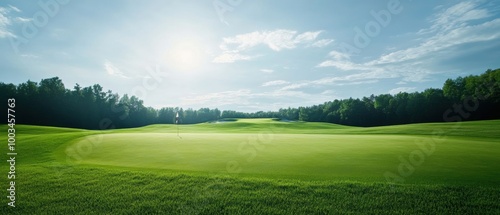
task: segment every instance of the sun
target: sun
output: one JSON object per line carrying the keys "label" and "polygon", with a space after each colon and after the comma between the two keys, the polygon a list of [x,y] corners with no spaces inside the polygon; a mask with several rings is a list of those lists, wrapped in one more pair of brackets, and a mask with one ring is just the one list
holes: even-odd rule
{"label": "sun", "polygon": [[167,62],[168,66],[175,70],[185,72],[191,72],[200,69],[203,62],[204,53],[200,45],[193,41],[182,41],[173,44],[168,48],[167,53]]}

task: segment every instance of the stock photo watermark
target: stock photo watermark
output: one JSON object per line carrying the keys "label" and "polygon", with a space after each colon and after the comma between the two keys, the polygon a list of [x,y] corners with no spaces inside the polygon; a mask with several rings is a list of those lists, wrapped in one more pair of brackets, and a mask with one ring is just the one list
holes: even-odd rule
{"label": "stock photo watermark", "polygon": [[[68,146],[65,151],[66,157],[66,163],[70,167],[61,167],[59,164],[54,167],[60,175],[72,171],[72,165],[79,164],[95,150],[104,140],[105,130],[116,128],[115,122],[109,118],[104,118],[99,121],[99,129],[98,134],[92,134],[86,137],[82,140],[73,145]],[[142,98],[147,97],[148,93],[157,89],[167,76],[168,74],[161,71],[160,67],[158,65],[154,68],[146,68],[148,75],[143,77],[141,84],[132,88],[132,93],[137,96],[141,96]],[[114,104],[110,107],[112,112],[119,115],[119,120],[124,120],[128,117],[125,107],[122,105]]]}
{"label": "stock photo watermark", "polygon": [[191,214],[199,213],[205,206],[211,203],[209,199],[220,197],[222,191],[225,187],[224,177],[241,173],[246,163],[249,164],[258,157],[258,153],[265,150],[265,146],[271,144],[274,139],[277,128],[273,123],[270,123],[268,129],[264,129],[253,135],[247,137],[245,141],[240,142],[236,151],[241,158],[237,160],[231,160],[226,163],[225,171],[211,176],[210,181],[202,188],[195,188],[191,191],[193,194],[194,203],[187,205],[182,205],[179,209],[182,213]]}
{"label": "stock photo watermark", "polygon": [[135,86],[132,90],[132,94],[138,97],[143,99],[147,98],[149,92],[156,90],[159,86],[161,84],[162,84],[165,78],[168,78],[169,73],[162,72],[159,65],[156,65],[154,69],[150,67],[146,69],[146,70],[148,74],[142,78],[142,85]]}
{"label": "stock photo watermark", "polygon": [[372,43],[372,39],[380,35],[383,29],[388,27],[392,21],[394,17],[402,12],[404,8],[399,0],[389,0],[387,3],[386,8],[378,11],[372,10],[371,9],[370,13],[372,20],[369,21],[362,27],[357,26],[353,28],[355,34],[352,41],[352,44],[346,42],[342,42],[338,47],[342,53],[350,55],[357,54],[361,53],[362,49],[366,48]]}
{"label": "stock photo watermark", "polygon": [[225,18],[226,17],[226,13],[230,13],[234,11],[236,7],[240,5],[243,1],[244,0],[214,0],[212,4],[220,21],[221,22],[227,25],[229,25]]}
{"label": "stock photo watermark", "polygon": [[[410,177],[415,172],[417,167],[421,166],[425,161],[429,157],[436,151],[436,144],[443,143],[446,139],[446,134],[458,130],[461,126],[463,121],[471,117],[473,112],[479,109],[480,100],[487,100],[492,94],[480,94],[476,96],[469,96],[464,99],[461,104],[454,104],[443,113],[443,120],[448,123],[452,123],[451,127],[447,130],[435,129],[432,133],[432,137],[428,138],[415,140],[414,142],[418,148],[409,153],[407,157],[403,156],[399,156],[398,159],[400,162],[397,167],[395,172],[390,171],[386,171],[383,175],[387,182],[392,185],[405,182],[405,178]],[[485,86],[490,90],[493,86]]]}
{"label": "stock photo watermark", "polygon": [[236,174],[240,173],[243,169],[242,165],[251,163],[258,155],[258,153],[264,150],[266,145],[271,144],[275,137],[276,128],[273,123],[269,123],[269,129],[265,130],[261,130],[257,135],[250,136],[244,141],[240,142],[237,151],[242,158],[240,161],[234,160],[228,161],[226,164],[226,172],[232,174]]}
{"label": "stock photo watermark", "polygon": [[10,43],[12,49],[16,54],[19,53],[20,46],[28,44],[30,40],[34,38],[38,35],[42,28],[46,27],[52,18],[53,19],[59,13],[62,7],[70,2],[70,0],[39,0],[37,4],[40,8],[38,11],[33,14],[30,21],[24,23],[21,29],[21,35],[17,35],[14,37],[9,37]]}
{"label": "stock photo watermark", "polygon": [[8,141],[7,139],[8,148],[7,157],[10,158],[6,161],[9,165],[9,170],[6,177],[10,180],[8,184],[8,188],[7,190],[9,195],[7,197],[10,201],[6,204],[11,207],[15,207],[16,199],[16,158],[17,154],[16,149],[16,127],[15,129],[16,121],[16,103],[15,98],[8,98],[7,101],[7,133]]}

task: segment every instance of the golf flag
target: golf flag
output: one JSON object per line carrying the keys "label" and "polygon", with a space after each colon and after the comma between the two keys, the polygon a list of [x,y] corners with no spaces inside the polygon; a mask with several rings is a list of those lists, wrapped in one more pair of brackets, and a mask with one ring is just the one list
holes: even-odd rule
{"label": "golf flag", "polygon": [[176,115],[176,119],[175,117],[176,121],[176,124],[180,123],[179,122],[179,115],[177,111]]}

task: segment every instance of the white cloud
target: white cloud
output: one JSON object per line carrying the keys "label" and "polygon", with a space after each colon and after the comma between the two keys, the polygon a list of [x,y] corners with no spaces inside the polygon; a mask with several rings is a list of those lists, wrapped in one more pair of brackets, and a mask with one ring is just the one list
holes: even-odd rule
{"label": "white cloud", "polygon": [[253,47],[261,44],[265,44],[270,48],[275,51],[279,51],[283,49],[291,49],[296,48],[297,44],[304,43],[314,41],[321,31],[309,32],[305,32],[301,34],[297,35],[297,31],[282,29],[271,31],[265,31],[261,32],[257,31],[245,34],[238,35],[233,37],[228,37],[223,39],[223,42],[220,47],[224,50],[229,50],[227,46],[236,46],[232,49],[239,50],[246,50]]}
{"label": "white cloud", "polygon": [[297,83],[291,84],[281,88],[280,91],[286,91],[299,89],[304,87],[312,85],[311,84],[311,82],[305,82],[303,83]]}
{"label": "white cloud", "polygon": [[315,47],[316,47],[320,48],[325,47],[329,45],[333,42],[335,41],[332,39],[322,39],[320,40],[319,40],[315,42],[310,46]]}
{"label": "white cloud", "polygon": [[8,27],[14,23],[19,22],[24,22],[31,21],[31,19],[21,18],[23,17],[16,17],[8,16],[8,15],[11,11],[20,12],[21,12],[21,10],[14,6],[10,5],[7,6],[9,7],[0,7],[0,38],[5,38],[9,37],[16,38],[16,35],[11,32]]}
{"label": "white cloud", "polygon": [[397,63],[405,61],[413,60],[429,56],[429,55],[436,54],[443,50],[456,46],[470,43],[494,40],[500,38],[500,19],[495,19],[495,20],[472,26],[465,26],[457,28],[445,33],[441,33],[431,37],[417,46],[406,49],[393,52],[382,56],[377,60],[367,63],[371,65],[393,63]]}
{"label": "white cloud", "polygon": [[491,16],[487,9],[479,9],[476,1],[470,1],[466,2],[461,2],[437,13],[432,21],[432,27],[419,30],[419,35],[434,33],[419,45],[387,54],[374,61],[367,63],[371,65],[391,63],[395,63],[427,57],[430,55],[437,54],[441,51],[449,48],[465,44],[470,43],[494,40],[500,38],[500,19],[497,18],[480,24],[472,25],[468,22],[475,20],[483,19]]}
{"label": "white cloud", "polygon": [[104,64],[104,67],[106,71],[109,75],[116,76],[123,78],[129,79],[129,77],[127,76],[122,72],[117,67],[113,65],[110,61],[106,60]]}
{"label": "white cloud", "polygon": [[450,7],[442,10],[434,15],[434,18],[431,20],[433,24],[430,28],[425,29],[421,29],[418,33],[423,34],[435,32],[440,31],[447,31],[459,27],[463,26],[463,24],[469,21],[481,19],[491,16],[487,9],[478,8],[477,2],[471,1],[464,1]]}
{"label": "white cloud", "polygon": [[369,83],[373,83],[377,82],[377,79],[386,78],[390,78],[395,77],[395,75],[381,71],[370,71],[372,72],[367,72],[342,76],[332,77],[328,77],[312,81],[311,83],[316,84],[320,84],[324,85],[328,84],[347,85],[360,84]]}
{"label": "white cloud", "polygon": [[423,38],[421,43],[408,48],[393,51],[387,54],[382,55],[376,59],[366,62],[357,63],[351,60],[351,56],[335,51],[330,52],[327,59],[317,65],[317,67],[333,67],[345,71],[350,71],[361,72],[357,74],[366,74],[366,71],[373,71],[379,75],[376,79],[387,78],[402,78],[402,82],[417,82],[428,81],[430,76],[437,72],[431,72],[430,66],[430,62],[443,57],[449,57],[460,54],[460,51],[449,52],[442,54],[444,52],[466,44],[496,40],[500,40],[500,18],[487,21],[470,23],[470,21],[483,19],[491,16],[489,11],[485,9],[479,9],[475,2],[461,2],[449,8],[445,8],[436,14],[431,22],[431,27],[419,31],[419,37]]}
{"label": "white cloud", "polygon": [[322,31],[317,31],[311,32],[311,31],[309,32],[305,32],[299,35],[295,38],[295,43],[302,43],[311,42],[315,40]]}
{"label": "white cloud", "polygon": [[230,45],[235,44],[237,45],[236,50],[244,50],[255,46],[261,43],[265,39],[265,35],[264,35],[259,32],[251,32],[253,33],[249,33],[235,36],[236,37],[231,37],[223,38],[223,43],[219,47],[223,50],[228,50],[227,46]]}
{"label": "white cloud", "polygon": [[275,71],[271,69],[262,69],[259,71],[266,73],[272,73]]}
{"label": "white cloud", "polygon": [[378,71],[373,71],[354,74],[347,75],[343,76],[327,77],[314,80],[303,81],[296,83],[291,83],[279,89],[281,91],[286,91],[302,89],[307,88],[320,88],[328,86],[337,86],[360,85],[378,83],[380,78],[381,79],[389,78],[393,78],[400,77],[396,74],[380,70]]}
{"label": "white cloud", "polygon": [[9,9],[4,8],[0,7],[0,38],[13,37],[15,37],[15,35],[8,30],[7,26],[11,24],[11,22],[9,18],[5,15],[9,12]]}
{"label": "white cloud", "polygon": [[236,36],[223,38],[223,42],[219,46],[222,51],[222,54],[216,57],[213,62],[220,63],[231,63],[240,60],[249,60],[248,56],[240,53],[245,52],[254,47],[260,45],[265,45],[273,51],[281,51],[287,49],[293,49],[297,48],[299,44],[312,44],[322,31],[311,31],[298,34],[298,32],[293,30],[280,29],[272,31],[256,31],[249,33],[237,35]]}
{"label": "white cloud", "polygon": [[262,86],[264,87],[273,86],[277,86],[286,84],[290,83],[288,81],[280,80],[274,80],[276,81],[271,81],[263,83]]}
{"label": "white cloud", "polygon": [[322,92],[321,95],[334,95],[336,92],[333,90],[326,90]]}
{"label": "white cloud", "polygon": [[330,51],[328,55],[334,59],[337,60],[346,60],[350,59],[350,55],[349,54],[336,51]]}
{"label": "white cloud", "polygon": [[292,49],[296,47],[296,44],[300,43],[300,40],[295,40],[294,37],[295,36],[297,32],[296,31],[284,30],[275,30],[277,31],[268,32],[264,32],[263,35],[263,40],[259,42],[268,45],[268,47],[275,51],[279,51],[283,49]]}
{"label": "white cloud", "polygon": [[10,19],[6,17],[3,13],[0,13],[0,26],[5,27],[8,25],[10,25]]}
{"label": "white cloud", "polygon": [[376,79],[372,79],[370,80],[357,81],[341,83],[333,84],[337,86],[356,85],[367,84],[377,83],[380,81]]}
{"label": "white cloud", "polygon": [[350,61],[350,55],[336,51],[332,51],[327,55],[332,59],[324,61],[317,65],[316,67],[334,67],[338,68],[342,70],[372,70],[373,68],[367,66],[362,64],[357,64]]}
{"label": "white cloud", "polygon": [[9,4],[9,8],[15,11],[16,12],[21,12],[21,10],[14,6],[10,5]]}
{"label": "white cloud", "polygon": [[399,88],[392,89],[387,93],[392,94],[394,95],[397,94],[401,92],[412,92],[416,90],[416,88],[414,87],[397,87]]}
{"label": "white cloud", "polygon": [[22,54],[19,56],[26,58],[39,58],[39,56],[31,54]]}
{"label": "white cloud", "polygon": [[317,65],[317,67],[334,67],[338,68],[342,70],[370,70],[371,68],[358,64],[352,63],[351,61],[345,60],[327,60]]}
{"label": "white cloud", "polygon": [[26,18],[20,17],[16,17],[14,20],[14,21],[24,23],[24,22],[28,22],[32,21],[32,18]]}
{"label": "white cloud", "polygon": [[242,55],[238,53],[230,52],[226,52],[222,54],[213,59],[214,64],[215,63],[232,63],[236,61],[245,60],[249,60],[258,56],[252,56]]}

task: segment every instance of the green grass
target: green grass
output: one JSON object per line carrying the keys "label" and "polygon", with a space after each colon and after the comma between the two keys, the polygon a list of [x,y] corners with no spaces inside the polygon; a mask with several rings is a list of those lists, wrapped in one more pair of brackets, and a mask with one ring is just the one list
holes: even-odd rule
{"label": "green grass", "polygon": [[[406,213],[437,214],[442,213],[465,214],[469,213],[488,214],[500,214],[500,165],[499,120],[456,123],[434,123],[362,128],[322,123],[282,122],[269,119],[246,119],[221,123],[207,123],[179,126],[179,137],[176,125],[153,125],[140,128],[100,131],[21,125],[17,125],[17,140],[16,209],[6,206],[8,200],[4,198],[0,214],[228,214],[296,214],[377,213],[397,214]],[[427,154],[419,148],[418,143],[435,145],[433,152]],[[406,170],[401,174],[397,168],[407,161],[413,171]],[[410,163],[409,157],[421,153],[422,161]],[[395,174],[399,180],[387,181],[387,173]],[[8,182],[5,176],[0,181],[7,188]],[[7,173],[7,162],[2,162],[2,169]],[[0,129],[6,131],[7,127],[3,124]],[[0,140],[7,142],[4,135]],[[4,159],[7,150],[3,148]]]}

